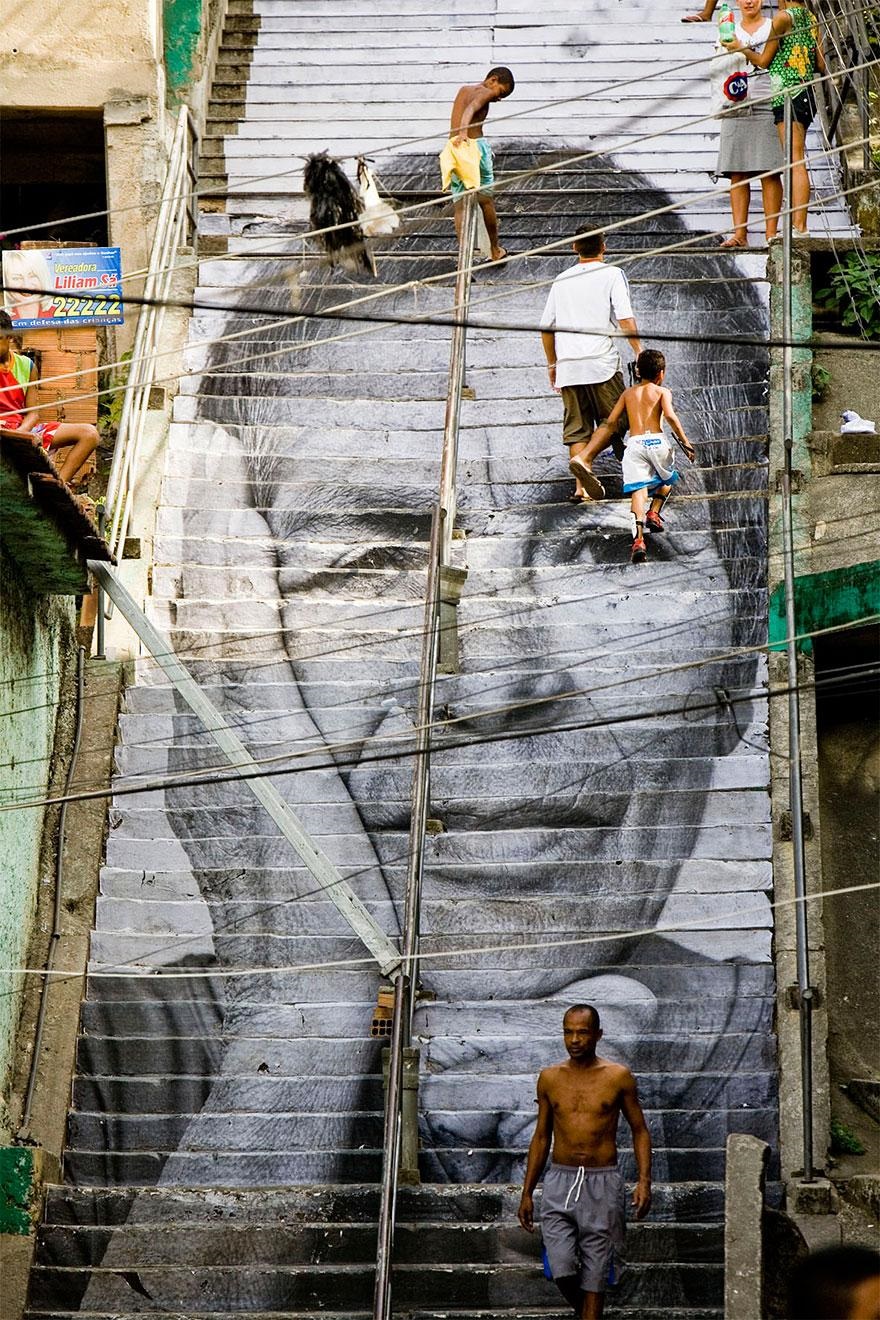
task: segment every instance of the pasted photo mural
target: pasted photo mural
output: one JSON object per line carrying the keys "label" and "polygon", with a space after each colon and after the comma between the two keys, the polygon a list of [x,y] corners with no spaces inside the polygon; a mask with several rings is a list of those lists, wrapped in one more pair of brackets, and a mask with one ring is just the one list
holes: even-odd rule
{"label": "pasted photo mural", "polygon": [[[775,1135],[769,807],[762,644],[765,638],[766,360],[762,350],[713,340],[767,333],[760,261],[719,252],[676,212],[651,216],[676,198],[621,154],[582,159],[583,142],[495,133],[502,239],[513,254],[598,226],[608,230],[609,258],[627,271],[643,344],[664,349],[678,413],[696,447],[646,565],[629,564],[630,525],[616,461],[599,463],[606,501],[572,507],[558,396],[548,389],[537,328],[549,281],[576,258],[567,249],[475,273],[462,424],[457,551],[469,573],[458,615],[460,672],[438,680],[436,741],[424,891],[420,1095],[423,1178],[439,1182],[517,1182],[534,1120],[534,1076],[561,1055],[560,1012],[571,1001],[594,1001],[602,1010],[606,1052],[636,1072],[656,1151],[657,1182],[721,1182],[727,1131]],[[329,746],[320,763],[274,782],[387,932],[397,934],[406,863],[411,762],[375,758],[376,740],[413,729],[428,529],[438,483],[449,339],[444,327],[282,319],[386,289],[370,314],[440,317],[451,307],[451,282],[394,289],[453,269],[451,218],[432,208],[378,246],[375,283],[324,270],[291,239],[285,254],[203,264],[202,293],[230,309],[195,314],[191,341],[239,334],[192,356],[201,372],[179,397],[160,512],[152,613],[256,758]],[[364,950],[243,785],[187,786],[117,802],[92,953],[94,963],[260,973],[161,983],[120,978],[91,983],[65,1173],[77,1183],[219,1187],[376,1180],[381,1165],[381,1048],[368,1034],[379,979]],[[212,744],[144,664],[123,716],[120,773],[187,773],[220,761]],[[410,150],[382,161],[383,186],[405,205],[437,188],[435,154]],[[552,166],[505,189],[505,176]],[[637,932],[683,923],[675,934]],[[731,708],[724,694],[753,698]]]}

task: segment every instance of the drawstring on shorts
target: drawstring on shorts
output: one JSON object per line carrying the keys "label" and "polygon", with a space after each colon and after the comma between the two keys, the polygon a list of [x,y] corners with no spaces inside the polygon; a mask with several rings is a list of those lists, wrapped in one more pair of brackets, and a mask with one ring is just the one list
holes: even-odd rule
{"label": "drawstring on shorts", "polygon": [[564,1209],[568,1210],[571,1197],[574,1193],[574,1202],[578,1204],[581,1191],[585,1182],[586,1171],[584,1165],[579,1165],[577,1171],[575,1178],[568,1191],[565,1202]]}

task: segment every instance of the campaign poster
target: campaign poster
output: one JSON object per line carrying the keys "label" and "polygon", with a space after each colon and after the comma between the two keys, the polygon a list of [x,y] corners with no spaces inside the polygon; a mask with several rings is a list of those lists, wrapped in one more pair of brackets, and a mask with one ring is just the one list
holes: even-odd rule
{"label": "campaign poster", "polygon": [[120,248],[78,248],[9,250],[2,254],[3,306],[11,317],[15,330],[96,325],[121,325],[124,320],[121,299],[121,267]]}

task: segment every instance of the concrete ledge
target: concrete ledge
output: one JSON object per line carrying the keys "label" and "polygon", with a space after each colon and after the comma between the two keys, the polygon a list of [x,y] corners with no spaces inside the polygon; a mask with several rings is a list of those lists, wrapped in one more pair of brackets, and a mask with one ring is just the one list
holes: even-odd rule
{"label": "concrete ledge", "polygon": [[762,1293],[763,1259],[762,1234],[765,1170],[769,1156],[769,1145],[749,1134],[732,1134],[727,1137],[725,1189],[725,1320],[760,1320],[762,1313]]}
{"label": "concrete ledge", "polygon": [[834,1214],[838,1208],[838,1201],[835,1188],[829,1179],[822,1177],[809,1182],[793,1180],[789,1183],[787,1191],[789,1209],[794,1216],[826,1215]]}

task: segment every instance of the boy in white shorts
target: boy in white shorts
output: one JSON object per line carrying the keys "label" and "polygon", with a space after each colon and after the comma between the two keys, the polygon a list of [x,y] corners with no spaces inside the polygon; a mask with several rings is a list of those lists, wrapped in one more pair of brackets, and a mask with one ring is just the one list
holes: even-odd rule
{"label": "boy in white shorts", "polygon": [[[636,366],[639,381],[621,395],[605,422],[596,430],[595,440],[607,429],[610,438],[625,414],[629,430],[622,462],[624,493],[630,494],[633,523],[632,563],[641,563],[646,559],[645,530],[658,534],[664,530],[661,511],[679,475],[676,470],[674,446],[662,429],[663,418],[667,421],[689,460],[694,462],[695,450],[688,440],[673,407],[671,391],[662,385],[666,364],[664,355],[656,350],[644,350],[638,356]],[[652,506],[647,507],[650,494]]]}

